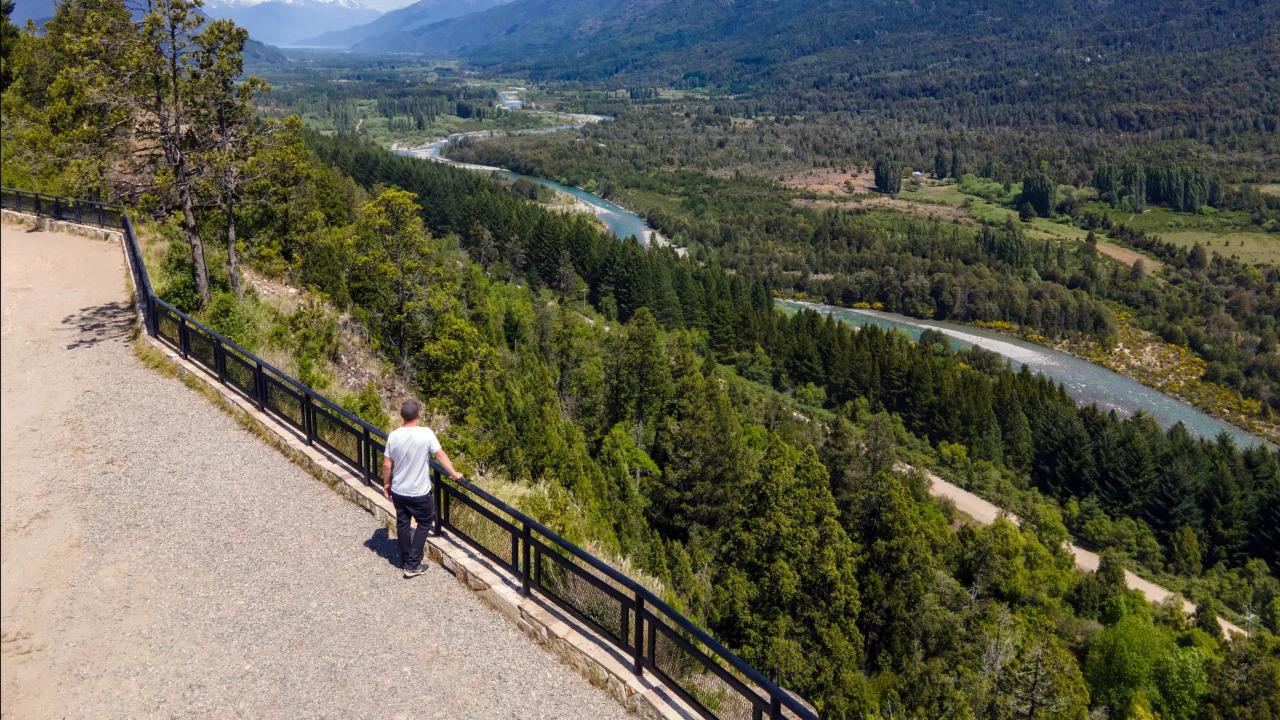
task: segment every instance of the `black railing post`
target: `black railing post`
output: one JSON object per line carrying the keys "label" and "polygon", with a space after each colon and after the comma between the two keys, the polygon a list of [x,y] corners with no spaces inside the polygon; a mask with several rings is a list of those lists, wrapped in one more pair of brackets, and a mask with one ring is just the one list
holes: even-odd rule
{"label": "black railing post", "polygon": [[781,699],[772,691],[770,691],[770,716],[771,720],[781,720],[782,716],[781,707]]}
{"label": "black railing post", "polygon": [[443,532],[443,524],[442,520],[443,510],[443,505],[445,492],[443,486],[443,479],[433,483],[433,491],[435,495],[436,502],[435,525],[434,531],[437,536],[441,536]]}
{"label": "black railing post", "polygon": [[35,213],[37,216],[42,214],[41,209],[40,195],[38,193],[34,195],[34,203]]}
{"label": "black railing post", "polygon": [[254,399],[260,412],[265,410],[267,390],[265,376],[261,362],[255,359],[254,385],[255,385]]}
{"label": "black railing post", "polygon": [[103,207],[100,203],[95,207],[97,207],[98,226],[105,227],[105,224],[103,211]]}
{"label": "black railing post", "polygon": [[184,358],[189,358],[190,343],[189,336],[189,330],[184,316],[178,315],[179,337],[179,348],[181,353]]}
{"label": "black railing post", "polygon": [[215,353],[214,361],[215,363],[215,369],[219,383],[226,384],[226,352],[223,344],[221,340],[216,340],[214,345]]}
{"label": "black railing post", "polygon": [[82,219],[82,203],[76,203],[75,207],[76,209],[76,220],[78,224],[83,224]]}
{"label": "black railing post", "polygon": [[366,484],[372,485],[373,471],[373,458],[374,456],[371,436],[367,428],[364,428],[361,440],[358,449],[359,460],[361,465],[363,478]]}
{"label": "black railing post", "polygon": [[305,442],[309,445],[313,443],[315,436],[315,421],[314,408],[311,394],[309,390],[303,392],[303,405],[302,409],[304,430],[305,434]]}
{"label": "black railing post", "polygon": [[522,556],[520,565],[521,575],[521,595],[528,598],[530,591],[531,569],[530,565],[531,553],[531,540],[532,536],[530,527],[526,521],[522,521]]}
{"label": "black railing post", "polygon": [[643,675],[643,661],[644,657],[643,646],[644,634],[643,630],[644,624],[644,601],[643,594],[637,589],[635,593],[635,621],[634,630],[633,670],[637,676]]}

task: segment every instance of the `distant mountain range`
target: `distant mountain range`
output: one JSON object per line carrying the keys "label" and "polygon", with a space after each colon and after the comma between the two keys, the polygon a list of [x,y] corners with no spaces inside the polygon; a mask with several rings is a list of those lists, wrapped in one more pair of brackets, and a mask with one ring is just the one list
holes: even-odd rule
{"label": "distant mountain range", "polygon": [[319,34],[363,24],[381,16],[379,11],[354,0],[270,0],[254,3],[231,0],[219,0],[205,3],[204,11],[209,17],[230,19],[248,30],[252,38],[272,45],[287,46]]}
{"label": "distant mountain range", "polygon": [[[372,38],[383,37],[409,36],[438,22],[485,10],[510,0],[420,0],[410,5],[390,12],[366,24],[339,29],[300,41],[296,44],[312,47],[350,48]],[[392,39],[375,43],[380,49],[391,45]]]}
{"label": "distant mountain range", "polygon": [[[467,57],[500,47],[511,53],[547,51],[558,54],[578,41],[585,40],[612,22],[612,18],[622,13],[631,0],[516,0],[430,25],[409,28],[399,28],[362,40],[353,49],[371,52],[419,53],[437,57]],[[662,5],[668,0],[651,0],[648,5]]]}
{"label": "distant mountain range", "polygon": [[1272,0],[811,0],[518,0],[430,24],[402,25],[390,22],[393,12],[373,24],[388,31],[364,36],[353,49],[371,52],[410,52],[436,57],[459,57],[541,77],[580,79],[622,77],[674,83],[689,73],[730,81],[784,75],[792,78],[859,75],[932,67],[1004,68],[1011,62],[1039,63],[1042,67],[1188,53],[1263,47],[1275,38],[1280,4]]}

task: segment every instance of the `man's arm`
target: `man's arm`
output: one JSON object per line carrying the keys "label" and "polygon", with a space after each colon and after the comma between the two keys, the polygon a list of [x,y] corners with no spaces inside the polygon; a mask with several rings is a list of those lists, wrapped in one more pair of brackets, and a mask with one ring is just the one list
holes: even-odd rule
{"label": "man's arm", "polygon": [[383,482],[384,496],[389,499],[391,498],[392,476],[393,462],[391,458],[388,456],[384,458],[382,466],[382,478]]}
{"label": "man's arm", "polygon": [[434,455],[451,479],[458,480],[462,478],[462,474],[456,471],[452,464],[450,459],[442,447]]}

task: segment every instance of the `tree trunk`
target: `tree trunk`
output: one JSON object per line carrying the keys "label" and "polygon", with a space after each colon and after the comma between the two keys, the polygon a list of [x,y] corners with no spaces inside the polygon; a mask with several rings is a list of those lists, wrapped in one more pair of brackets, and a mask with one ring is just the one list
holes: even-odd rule
{"label": "tree trunk", "polygon": [[184,188],[180,191],[183,214],[183,225],[192,254],[192,268],[197,291],[203,304],[207,305],[211,300],[208,271],[203,242],[200,236],[199,229],[194,212],[194,206],[189,188]]}
{"label": "tree trunk", "polygon": [[239,267],[239,261],[236,246],[236,222],[234,214],[234,206],[229,197],[225,203],[226,227],[226,237],[228,257],[229,283],[238,301],[243,300],[243,292]]}

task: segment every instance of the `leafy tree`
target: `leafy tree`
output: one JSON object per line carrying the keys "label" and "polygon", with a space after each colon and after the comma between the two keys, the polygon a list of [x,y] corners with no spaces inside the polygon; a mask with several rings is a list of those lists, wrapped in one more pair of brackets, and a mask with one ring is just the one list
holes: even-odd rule
{"label": "leafy tree", "polygon": [[1040,171],[1026,176],[1023,180],[1021,200],[1030,206],[1038,217],[1051,217],[1057,205],[1057,183],[1044,172]]}
{"label": "leafy tree", "polygon": [[389,188],[361,208],[356,224],[357,239],[355,265],[349,281],[352,300],[360,307],[375,337],[380,339],[402,373],[410,377],[417,366],[415,354],[423,343],[426,330],[422,325],[433,255],[413,193]]}
{"label": "leafy tree", "polygon": [[902,166],[895,161],[888,157],[882,156],[874,164],[874,180],[876,188],[885,193],[892,194],[897,194],[901,188]]}
{"label": "leafy tree", "polygon": [[[858,677],[862,641],[857,624],[859,605],[855,566],[855,550],[838,521],[835,505],[828,489],[826,472],[813,449],[798,451],[771,435],[758,473],[743,485],[744,507],[722,534],[712,625],[758,667],[777,672],[797,687],[823,693],[816,698],[820,706],[859,707],[862,703],[860,685],[848,686],[850,679]],[[812,652],[821,653],[830,662],[812,663]]]}
{"label": "leafy tree", "polygon": [[1201,552],[1198,538],[1194,530],[1186,525],[1182,525],[1176,530],[1171,539],[1170,546],[1170,564],[1173,571],[1183,575],[1198,576],[1201,572]]}
{"label": "leafy tree", "polygon": [[1199,648],[1187,647],[1168,654],[1157,661],[1152,668],[1152,683],[1155,691],[1154,708],[1164,719],[1177,720],[1194,717],[1202,697],[1208,689],[1208,674],[1206,668],[1206,659]]}
{"label": "leafy tree", "polygon": [[1149,702],[1156,689],[1154,682],[1154,671],[1156,666],[1174,653],[1174,645],[1170,638],[1147,618],[1135,615],[1125,615],[1113,626],[1102,629],[1090,639],[1085,660],[1084,673],[1096,702],[1108,708],[1116,716],[1125,717],[1137,706]]}
{"label": "leafy tree", "polygon": [[14,47],[19,39],[19,29],[11,21],[11,16],[15,7],[14,0],[0,0],[0,94],[9,87],[13,76],[10,58]]}

